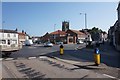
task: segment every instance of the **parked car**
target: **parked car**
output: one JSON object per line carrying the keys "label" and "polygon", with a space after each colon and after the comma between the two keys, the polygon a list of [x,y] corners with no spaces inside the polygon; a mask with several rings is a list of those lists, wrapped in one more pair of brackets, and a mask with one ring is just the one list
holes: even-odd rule
{"label": "parked car", "polygon": [[45,42],[47,43],[44,43],[44,47],[52,47],[53,45],[53,44],[49,42]]}
{"label": "parked car", "polygon": [[62,42],[56,42],[57,45],[62,45],[64,43]]}
{"label": "parked car", "polygon": [[84,42],[80,40],[81,41],[77,41],[77,44],[81,44],[84,43]]}
{"label": "parked car", "polygon": [[33,44],[32,40],[27,40],[23,43],[25,43],[25,46],[31,46]]}

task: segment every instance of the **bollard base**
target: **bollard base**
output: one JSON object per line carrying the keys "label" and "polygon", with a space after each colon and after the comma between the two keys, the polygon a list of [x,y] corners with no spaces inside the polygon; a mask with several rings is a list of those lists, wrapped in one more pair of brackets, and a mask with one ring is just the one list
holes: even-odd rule
{"label": "bollard base", "polygon": [[101,65],[96,63],[93,65],[97,66]]}

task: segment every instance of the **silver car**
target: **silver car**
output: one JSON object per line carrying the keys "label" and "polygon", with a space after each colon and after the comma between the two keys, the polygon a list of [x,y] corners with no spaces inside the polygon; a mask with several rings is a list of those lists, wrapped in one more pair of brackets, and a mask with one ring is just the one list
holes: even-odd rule
{"label": "silver car", "polygon": [[44,43],[44,47],[52,47],[53,45],[53,44],[49,42],[45,42],[47,43]]}

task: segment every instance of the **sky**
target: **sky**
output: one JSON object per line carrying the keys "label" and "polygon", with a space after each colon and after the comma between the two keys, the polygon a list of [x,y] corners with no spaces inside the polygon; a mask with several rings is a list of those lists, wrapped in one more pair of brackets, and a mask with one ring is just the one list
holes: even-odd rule
{"label": "sky", "polygon": [[[24,30],[26,32],[30,35],[33,36],[43,36],[46,32],[50,32],[49,33],[54,31],[54,26],[55,28],[55,30],[61,30],[62,28],[62,21],[69,21],[70,25],[70,29],[79,30],[83,29],[85,28],[85,24],[84,17],[85,17],[84,13],[88,14],[87,15],[87,28],[90,29],[93,27],[97,27],[107,32],[111,25],[112,27],[117,19],[117,12],[118,2],[2,2],[2,28],[5,29],[10,29],[15,30],[17,27],[18,31],[20,31]],[[80,13],[83,13],[81,16]]]}

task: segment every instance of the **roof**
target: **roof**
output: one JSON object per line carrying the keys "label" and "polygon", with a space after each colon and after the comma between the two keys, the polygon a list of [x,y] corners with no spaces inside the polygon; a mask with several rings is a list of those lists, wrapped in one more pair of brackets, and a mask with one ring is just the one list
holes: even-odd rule
{"label": "roof", "polygon": [[20,35],[25,35],[25,33],[19,32],[17,33]]}
{"label": "roof", "polygon": [[12,30],[0,29],[0,32],[9,33],[18,33],[16,32],[18,31]]}
{"label": "roof", "polygon": [[64,31],[58,30],[49,34],[54,34],[54,35],[58,34],[62,35],[66,35],[66,32]]}
{"label": "roof", "polygon": [[70,28],[71,31],[79,35],[84,35],[84,33],[76,30],[71,30]]}

